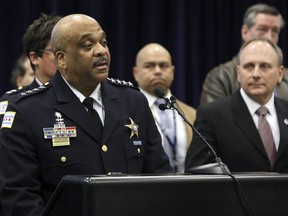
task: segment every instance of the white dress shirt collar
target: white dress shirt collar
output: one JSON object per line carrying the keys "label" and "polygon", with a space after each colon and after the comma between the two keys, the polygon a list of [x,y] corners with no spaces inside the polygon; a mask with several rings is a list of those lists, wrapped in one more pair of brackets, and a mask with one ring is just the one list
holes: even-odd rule
{"label": "white dress shirt collar", "polygon": [[[148,101],[149,105],[149,107],[152,107],[155,103],[158,98],[158,97],[155,96],[150,94],[141,88],[139,88],[141,92],[145,95]],[[172,90],[168,89],[167,94],[163,97],[170,98],[172,96],[171,91]]]}
{"label": "white dress shirt collar", "polygon": [[[101,84],[100,82],[91,94],[90,97],[91,97],[97,102],[98,106],[99,104],[102,108],[103,106],[101,94]],[[61,75],[62,77],[68,86],[78,98],[80,101],[82,103],[86,97],[79,91],[70,84],[67,81],[62,75],[61,73]]]}
{"label": "white dress shirt collar", "polygon": [[[242,97],[247,106],[249,111],[251,115],[255,114],[256,111],[261,105],[253,100],[246,94],[242,88],[241,87],[240,92]],[[276,113],[275,104],[274,106],[274,101],[275,97],[273,93],[272,96],[268,102],[264,105],[269,111],[270,114],[275,113]]]}

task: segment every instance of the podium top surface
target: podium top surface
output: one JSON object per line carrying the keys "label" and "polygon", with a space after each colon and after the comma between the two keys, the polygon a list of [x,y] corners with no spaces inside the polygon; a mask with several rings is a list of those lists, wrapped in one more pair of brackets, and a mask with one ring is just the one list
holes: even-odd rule
{"label": "podium top surface", "polygon": [[63,178],[48,204],[44,212],[44,216],[72,215],[95,216],[99,215],[103,216],[122,215],[144,216],[148,215],[152,216],[164,215],[168,216],[183,215],[195,215],[199,216],[214,215],[231,215],[236,216],[251,215],[247,202],[251,205],[253,210],[259,215],[264,216],[288,215],[288,208],[287,204],[288,196],[288,174],[283,174],[258,172],[260,173],[235,173],[233,178],[228,175],[202,175],[180,174],[150,175],[124,175],[120,174],[89,176],[66,176]]}
{"label": "podium top surface", "polygon": [[[130,175],[120,174],[116,174],[106,175],[97,175],[85,176],[77,175],[65,176],[61,181],[78,181],[82,183],[100,183],[107,182],[105,183],[114,182],[131,182],[135,181],[140,182],[152,182],[173,181],[192,181],[190,182],[197,181],[218,181],[225,180],[223,181],[231,180],[231,176],[227,175],[204,175],[182,174],[170,174],[148,175]],[[260,181],[258,180],[264,181],[269,180],[267,181],[274,180],[288,180],[288,174],[271,173],[261,172],[255,173],[236,173],[232,175],[238,180],[241,181],[249,180],[250,181]]]}

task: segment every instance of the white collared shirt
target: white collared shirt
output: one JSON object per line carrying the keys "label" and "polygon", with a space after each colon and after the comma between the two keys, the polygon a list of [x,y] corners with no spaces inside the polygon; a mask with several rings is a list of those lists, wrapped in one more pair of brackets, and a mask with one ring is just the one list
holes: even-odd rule
{"label": "white collared shirt", "polygon": [[[272,131],[274,141],[276,146],[276,150],[278,150],[280,139],[280,132],[279,125],[278,121],[277,114],[274,102],[275,97],[273,93],[272,96],[268,102],[264,105],[269,111],[269,112],[266,116],[266,118],[269,124]],[[252,117],[257,129],[258,129],[258,122],[259,116],[255,113],[261,105],[252,100],[244,91],[241,87],[240,92],[242,97],[245,102]]]}
{"label": "white collared shirt", "polygon": [[[89,97],[91,97],[94,99],[93,108],[97,111],[103,125],[104,127],[105,115],[105,110],[104,106],[102,102],[101,89],[101,83],[99,83],[99,84],[92,93]],[[78,98],[79,99],[82,104],[83,102],[86,97],[79,91],[67,82],[65,78],[61,75],[64,80],[69,87]]]}
{"label": "white collared shirt", "polygon": [[[163,111],[168,113],[166,114],[169,115],[169,118],[174,119],[173,115],[175,116],[176,124],[176,138],[177,142],[176,147],[176,155],[178,174],[179,172],[183,173],[184,171],[184,166],[185,158],[187,150],[187,138],[185,126],[185,123],[175,110],[167,110]],[[140,88],[141,92],[145,95],[148,101],[149,105],[150,108],[154,117],[158,130],[161,135],[162,139],[162,144],[164,149],[166,153],[169,157],[170,158],[172,154],[171,149],[165,145],[163,141],[165,136],[162,131],[158,123],[156,122],[160,122],[159,109],[159,108],[155,103],[155,102],[158,98],[148,93],[142,89]],[[164,96],[169,99],[172,95],[170,90],[169,89],[167,95]]]}
{"label": "white collared shirt", "polygon": [[46,83],[41,83],[41,82],[36,76],[35,79],[39,86],[42,86],[44,84]]}

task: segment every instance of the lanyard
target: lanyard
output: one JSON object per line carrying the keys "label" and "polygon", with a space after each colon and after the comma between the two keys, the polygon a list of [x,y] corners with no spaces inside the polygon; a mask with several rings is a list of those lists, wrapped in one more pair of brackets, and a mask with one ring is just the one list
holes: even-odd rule
{"label": "lanyard", "polygon": [[[174,134],[173,136],[173,140],[171,140],[167,133],[166,127],[162,124],[155,118],[157,124],[161,130],[162,133],[165,137],[168,142],[168,143],[172,150],[172,158],[174,166],[173,167],[176,172],[177,170],[177,160],[176,155],[177,137],[176,131],[177,126],[176,123],[176,119],[175,110],[171,110],[173,111],[173,130]],[[167,117],[169,117],[168,115]]]}

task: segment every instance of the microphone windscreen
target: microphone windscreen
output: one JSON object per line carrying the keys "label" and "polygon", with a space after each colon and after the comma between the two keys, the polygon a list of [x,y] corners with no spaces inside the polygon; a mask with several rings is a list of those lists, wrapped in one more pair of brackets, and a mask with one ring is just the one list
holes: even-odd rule
{"label": "microphone windscreen", "polygon": [[166,105],[164,104],[159,104],[159,106],[158,106],[160,110],[165,110],[166,109]]}
{"label": "microphone windscreen", "polygon": [[176,97],[172,95],[170,98],[171,101],[174,102],[176,101]]}
{"label": "microphone windscreen", "polygon": [[158,88],[157,87],[154,91],[154,93],[155,93],[157,97],[162,98],[164,97],[164,94],[162,90]]}

